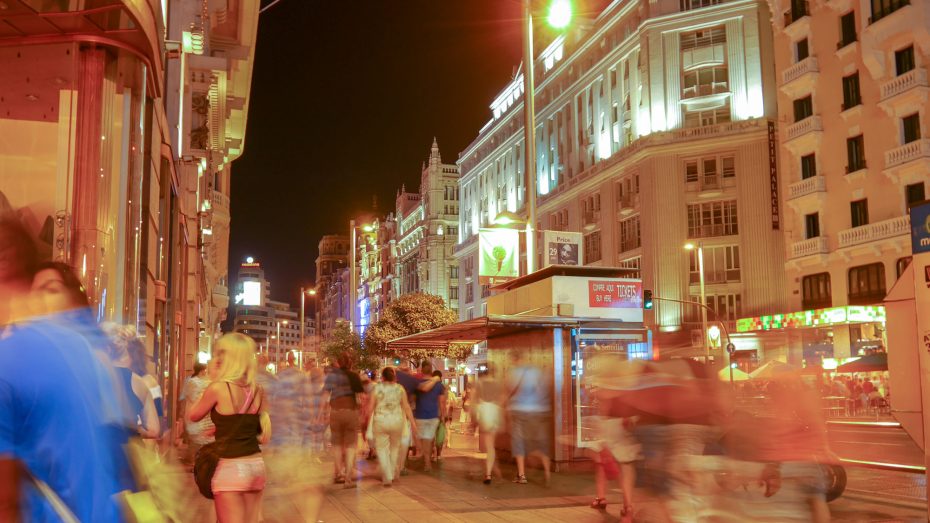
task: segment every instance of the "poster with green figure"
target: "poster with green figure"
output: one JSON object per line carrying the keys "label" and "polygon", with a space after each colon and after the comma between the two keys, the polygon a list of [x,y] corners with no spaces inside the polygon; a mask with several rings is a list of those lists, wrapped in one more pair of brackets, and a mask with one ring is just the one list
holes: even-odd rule
{"label": "poster with green figure", "polygon": [[519,277],[519,231],[510,229],[484,229],[479,232],[479,248],[480,252],[479,269],[479,280],[482,285],[499,283]]}

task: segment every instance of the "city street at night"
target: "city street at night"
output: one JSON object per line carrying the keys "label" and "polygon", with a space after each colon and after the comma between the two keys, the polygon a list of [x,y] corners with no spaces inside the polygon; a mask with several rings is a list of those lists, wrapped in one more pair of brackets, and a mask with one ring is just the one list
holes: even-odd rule
{"label": "city street at night", "polygon": [[434,522],[801,523],[930,521],[927,476],[930,456],[930,0],[366,0],[0,0],[0,523],[225,523]]}

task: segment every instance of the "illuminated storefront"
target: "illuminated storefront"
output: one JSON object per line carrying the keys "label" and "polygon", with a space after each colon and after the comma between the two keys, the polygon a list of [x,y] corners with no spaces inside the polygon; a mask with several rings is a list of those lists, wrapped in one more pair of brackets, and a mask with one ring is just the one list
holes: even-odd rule
{"label": "illuminated storefront", "polygon": [[779,359],[794,363],[820,364],[824,360],[843,360],[863,354],[869,351],[884,351],[886,346],[885,325],[886,319],[884,306],[872,305],[868,306],[845,306],[739,319],[736,324],[736,336],[740,339],[757,338],[757,345],[765,354],[755,354],[760,361]]}

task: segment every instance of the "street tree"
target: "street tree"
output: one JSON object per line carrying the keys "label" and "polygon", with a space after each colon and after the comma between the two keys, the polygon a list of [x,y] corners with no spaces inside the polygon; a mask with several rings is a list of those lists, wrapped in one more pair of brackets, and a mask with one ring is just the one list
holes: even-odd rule
{"label": "street tree", "polygon": [[369,352],[390,358],[404,358],[416,361],[428,358],[447,358],[460,359],[464,357],[470,347],[455,346],[448,348],[443,345],[432,348],[404,350],[401,354],[387,349],[387,342],[393,339],[441,327],[457,321],[456,312],[446,306],[444,301],[441,297],[425,293],[413,293],[404,295],[394,300],[386,307],[379,320],[366,331],[364,345]]}
{"label": "street tree", "polygon": [[329,339],[321,346],[322,356],[327,359],[332,363],[336,362],[342,354],[347,354],[354,368],[361,369],[376,369],[380,366],[377,357],[364,348],[361,339],[358,334],[350,329],[348,323],[342,323],[337,325]]}

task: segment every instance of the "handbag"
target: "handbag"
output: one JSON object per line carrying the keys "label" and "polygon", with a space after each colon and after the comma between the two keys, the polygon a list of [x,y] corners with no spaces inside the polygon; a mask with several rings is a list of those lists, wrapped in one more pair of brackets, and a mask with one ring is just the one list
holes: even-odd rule
{"label": "handbag", "polygon": [[[209,499],[214,499],[214,495],[212,489],[212,480],[215,474],[216,469],[222,456],[225,452],[228,441],[224,440],[218,440],[200,447],[195,456],[193,468],[193,473],[198,489],[203,496]],[[250,394],[245,405],[240,409],[239,414],[245,413],[250,407],[255,396]],[[241,423],[241,417],[236,427],[237,428]],[[231,389],[230,391],[230,398],[232,399]],[[227,381],[227,386],[229,389],[229,384]]]}
{"label": "handbag", "polygon": [[435,443],[438,448],[442,448],[444,445],[446,440],[447,432],[446,424],[441,419],[437,427],[437,431],[435,437]]}

